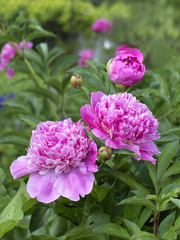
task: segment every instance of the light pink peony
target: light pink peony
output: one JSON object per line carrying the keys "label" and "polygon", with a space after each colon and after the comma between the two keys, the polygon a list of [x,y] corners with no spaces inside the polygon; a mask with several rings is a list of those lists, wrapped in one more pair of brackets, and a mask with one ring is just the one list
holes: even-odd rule
{"label": "light pink peony", "polygon": [[94,54],[92,49],[84,49],[86,50],[82,50],[79,54],[80,57],[81,55],[81,57],[78,61],[78,65],[84,66],[87,67],[88,66],[85,62],[85,60],[89,60],[92,59]]}
{"label": "light pink peony", "polygon": [[117,55],[108,65],[108,74],[111,81],[116,84],[120,84],[126,87],[129,87],[134,85],[140,81],[143,77],[145,72],[145,65],[142,64],[143,59],[143,55],[142,54],[138,49],[134,48],[135,49],[129,48],[125,45],[122,46],[116,49],[117,53]]}
{"label": "light pink peony", "polygon": [[[32,42],[28,42],[26,43],[24,39],[23,41],[18,44],[16,43],[9,43],[9,42],[4,45],[1,51],[0,58],[0,71],[4,70],[9,62],[14,58],[17,53],[17,52],[16,48],[20,50],[23,49],[28,48],[32,48],[33,44]],[[7,74],[9,77],[11,75],[12,77],[12,74],[11,74],[9,75],[9,71]],[[12,71],[10,72],[12,73]]]}
{"label": "light pink peony", "polygon": [[134,152],[140,156],[140,158],[136,158],[137,161],[141,159],[151,161],[154,165],[156,161],[151,155],[160,153],[155,144],[152,140],[156,140],[161,136],[157,132],[158,124],[158,120],[153,116],[151,111],[145,105],[141,103],[134,97],[130,94],[126,93],[121,93],[108,96],[101,92],[91,93],[91,105],[86,105],[82,107],[80,111],[82,118],[89,126],[92,130],[93,134],[101,139],[106,139],[105,145],[115,149],[125,148],[130,150]]}
{"label": "light pink peony", "polygon": [[32,132],[32,136],[30,141],[30,145],[26,156],[22,156],[13,162],[10,168],[11,173],[15,179],[30,173],[30,176],[27,185],[27,190],[32,198],[37,197],[38,201],[46,203],[52,202],[61,196],[68,198],[74,201],[78,201],[81,195],[83,197],[91,192],[93,186],[94,178],[93,172],[97,172],[97,167],[95,163],[97,156],[97,147],[94,141],[91,140],[84,131],[85,127],[81,122],[73,123],[71,119],[67,119],[67,120],[56,122],[49,121],[40,123],[35,131]]}
{"label": "light pink peony", "polygon": [[113,24],[108,20],[104,18],[100,18],[98,19],[93,23],[92,28],[91,26],[92,31],[99,32],[110,32],[112,30]]}

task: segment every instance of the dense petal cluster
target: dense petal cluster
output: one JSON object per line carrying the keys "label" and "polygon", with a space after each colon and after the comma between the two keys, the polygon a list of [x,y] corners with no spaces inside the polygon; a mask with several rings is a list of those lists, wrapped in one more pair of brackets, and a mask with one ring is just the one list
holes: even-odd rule
{"label": "dense petal cluster", "polygon": [[152,140],[156,140],[161,136],[157,132],[158,124],[158,120],[153,116],[151,111],[145,105],[141,103],[134,97],[130,94],[126,93],[121,93],[108,96],[101,92],[91,93],[91,105],[86,105],[81,108],[81,115],[83,120],[88,124],[90,128],[93,128],[92,132],[93,132],[95,136],[101,139],[106,139],[105,145],[115,149],[124,148],[132,151],[136,153],[141,158],[135,158],[138,160],[142,159],[150,161],[154,164],[156,160],[151,155],[160,153],[155,144]]}
{"label": "dense petal cluster", "polygon": [[24,175],[30,173],[30,177],[27,184],[27,190],[32,198],[37,197],[37,200],[46,203],[52,202],[60,196],[66,197],[74,201],[78,201],[80,196],[84,197],[87,194],[91,192],[93,186],[94,178],[93,172],[97,172],[97,167],[95,163],[97,156],[97,148],[95,143],[87,135],[83,123],[78,122],[74,124],[70,118],[66,120],[57,122],[46,121],[39,124],[37,130],[33,131],[28,151],[26,156],[22,156],[13,162],[10,168],[12,174],[15,179]]}
{"label": "dense petal cluster", "polygon": [[[4,70],[9,62],[14,58],[17,53],[17,49],[20,50],[26,48],[32,48],[33,45],[32,42],[28,42],[26,43],[24,39],[23,41],[18,44],[16,43],[9,43],[9,42],[4,45],[1,51],[0,58],[0,71]],[[14,69],[10,68],[8,68],[7,75],[9,78],[13,76],[15,72],[14,73]]]}
{"label": "dense petal cluster", "polygon": [[113,26],[112,22],[111,22],[108,20],[104,18],[100,18],[98,19],[93,23],[92,28],[91,26],[92,31],[99,32],[109,32],[111,31]]}
{"label": "dense petal cluster", "polygon": [[108,74],[111,81],[116,84],[120,84],[126,86],[124,87],[129,87],[134,85],[140,81],[143,77],[145,72],[145,67],[142,63],[143,59],[143,55],[142,54],[138,49],[134,48],[135,49],[129,48],[125,45],[122,46],[116,49],[117,53],[117,55],[108,65]]}
{"label": "dense petal cluster", "polygon": [[81,55],[81,57],[78,61],[78,65],[87,67],[88,65],[84,62],[87,60],[89,60],[93,58],[94,54],[93,50],[91,49],[84,49],[86,50],[82,50],[79,54],[80,57]]}

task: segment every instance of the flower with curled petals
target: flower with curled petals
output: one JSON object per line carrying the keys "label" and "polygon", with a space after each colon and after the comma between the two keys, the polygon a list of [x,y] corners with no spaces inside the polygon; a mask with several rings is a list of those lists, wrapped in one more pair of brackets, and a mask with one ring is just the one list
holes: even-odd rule
{"label": "flower with curled petals", "polygon": [[117,55],[115,58],[111,59],[108,63],[107,69],[109,77],[112,83],[123,86],[127,88],[136,84],[143,78],[145,71],[145,65],[142,64],[143,59],[143,55],[138,49],[134,48],[130,48],[125,45],[122,45],[116,49]]}
{"label": "flower with curled petals", "polygon": [[50,121],[40,123],[35,131],[32,132],[32,136],[30,141],[30,145],[26,156],[21,156],[11,164],[10,170],[12,175],[15,179],[30,173],[30,176],[27,185],[27,190],[32,198],[37,197],[37,200],[41,202],[48,203],[53,201],[62,196],[74,201],[78,201],[81,195],[83,197],[91,192],[93,186],[94,178],[93,172],[97,172],[97,167],[95,164],[97,157],[97,147],[94,141],[91,140],[84,131],[86,129],[81,122],[73,123],[71,119],[65,119],[67,120],[54,122]]}
{"label": "flower with curled petals", "polygon": [[108,19],[102,18],[100,18],[96,20],[93,24],[91,28],[92,31],[97,32],[109,32],[111,31],[113,26],[112,21],[111,23]]}
{"label": "flower with curled petals", "polygon": [[89,126],[92,130],[93,134],[101,139],[106,139],[105,145],[115,149],[125,148],[136,153],[141,158],[134,158],[137,160],[141,159],[151,161],[154,165],[156,161],[152,156],[160,153],[157,148],[153,140],[157,140],[161,135],[157,132],[158,124],[158,120],[153,116],[151,111],[145,106],[147,105],[141,103],[134,97],[132,95],[125,92],[112,95],[108,95],[108,96],[101,92],[91,93],[91,105],[86,105],[82,107],[80,111],[82,118]]}

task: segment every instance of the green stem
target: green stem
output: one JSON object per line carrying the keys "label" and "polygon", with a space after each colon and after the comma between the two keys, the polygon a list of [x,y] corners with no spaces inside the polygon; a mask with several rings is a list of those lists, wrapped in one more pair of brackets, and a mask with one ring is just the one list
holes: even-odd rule
{"label": "green stem", "polygon": [[89,96],[88,95],[83,87],[81,87],[81,89],[84,93],[87,99],[88,103],[90,102]]}
{"label": "green stem", "polygon": [[159,118],[159,120],[161,120],[167,116],[171,113],[177,109],[174,109],[176,108],[172,109]]}
{"label": "green stem", "polygon": [[25,62],[28,68],[31,73],[36,85],[39,87],[40,87],[40,84],[36,74],[33,69],[31,65],[27,59],[25,58],[24,57],[24,62]]}

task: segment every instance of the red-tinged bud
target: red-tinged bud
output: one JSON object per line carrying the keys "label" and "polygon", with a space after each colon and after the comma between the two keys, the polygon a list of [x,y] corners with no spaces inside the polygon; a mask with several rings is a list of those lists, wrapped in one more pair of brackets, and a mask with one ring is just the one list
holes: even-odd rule
{"label": "red-tinged bud", "polygon": [[109,160],[111,158],[112,154],[112,149],[107,146],[105,146],[101,147],[98,151],[98,155],[101,159],[105,160]]}
{"label": "red-tinged bud", "polygon": [[83,78],[79,75],[73,75],[71,78],[71,83],[73,87],[77,88],[81,88],[83,85]]}

